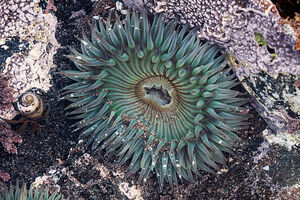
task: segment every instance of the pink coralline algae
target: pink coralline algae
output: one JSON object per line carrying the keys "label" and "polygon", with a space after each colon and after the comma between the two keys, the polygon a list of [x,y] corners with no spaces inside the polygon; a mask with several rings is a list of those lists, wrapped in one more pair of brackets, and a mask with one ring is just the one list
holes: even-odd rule
{"label": "pink coralline algae", "polygon": [[13,88],[12,88],[9,86],[10,76],[0,75],[0,118],[9,119],[11,119],[16,116],[17,113],[13,108],[12,102],[15,102],[16,100],[16,99],[13,95]]}
{"label": "pink coralline algae", "polygon": [[10,179],[10,175],[7,173],[1,170],[0,171],[0,187],[1,185],[1,181],[5,182],[9,180]]}
{"label": "pink coralline algae", "polygon": [[9,82],[9,77],[5,76],[0,76],[0,111],[5,109],[10,108],[12,107],[12,103],[15,99],[13,98],[12,89],[8,87]]}
{"label": "pink coralline algae", "polygon": [[[2,144],[6,152],[14,154],[17,154],[17,149],[14,143],[22,143],[22,139],[20,135],[11,130],[11,126],[4,121],[0,119],[0,144]],[[2,181],[5,182],[9,180],[10,179],[10,175],[0,169],[0,187]]]}
{"label": "pink coralline algae", "polygon": [[4,121],[0,119],[0,142],[3,146],[5,151],[9,152],[7,153],[17,154],[17,149],[14,143],[22,143],[22,139],[20,135],[11,130],[11,126]]}

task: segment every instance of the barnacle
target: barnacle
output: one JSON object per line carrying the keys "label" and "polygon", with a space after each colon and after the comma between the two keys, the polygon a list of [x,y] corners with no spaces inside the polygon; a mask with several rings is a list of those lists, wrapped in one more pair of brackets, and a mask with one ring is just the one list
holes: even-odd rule
{"label": "barnacle", "polygon": [[88,138],[87,144],[94,149],[98,147],[105,149],[108,156],[117,156],[120,164],[130,161],[128,175],[140,171],[139,180],[146,180],[150,172],[155,171],[161,187],[167,180],[171,187],[178,184],[178,177],[182,177],[190,181],[195,182],[193,175],[201,175],[199,170],[211,172],[220,168],[217,163],[225,165],[225,157],[221,151],[232,153],[231,149],[239,139],[235,132],[244,128],[248,117],[240,106],[247,102],[246,98],[239,97],[240,93],[231,89],[238,84],[233,75],[229,74],[230,69],[225,69],[226,64],[225,55],[221,54],[218,46],[204,43],[197,39],[195,30],[187,32],[187,27],[179,28],[173,20],[165,24],[160,16],[155,16],[152,24],[149,23],[145,13],[140,15],[135,12],[127,15],[123,24],[117,14],[115,24],[111,25],[110,16],[105,25],[95,22],[91,26],[91,42],[85,34],[81,40],[81,53],[70,47],[73,54],[68,56],[75,64],[79,70],[68,70],[61,73],[77,82],[63,88],[63,98],[72,102],[66,109],[72,109],[68,114],[79,121],[72,125],[81,131],[81,137]]}
{"label": "barnacle", "polygon": [[33,184],[31,184],[29,189],[26,188],[26,184],[23,184],[22,187],[20,187],[18,181],[16,186],[15,188],[12,184],[11,184],[9,188],[8,187],[4,187],[1,191],[0,189],[0,200],[63,200],[64,198],[62,195],[55,192],[50,195],[47,189],[45,192],[43,188],[38,189],[34,189]]}

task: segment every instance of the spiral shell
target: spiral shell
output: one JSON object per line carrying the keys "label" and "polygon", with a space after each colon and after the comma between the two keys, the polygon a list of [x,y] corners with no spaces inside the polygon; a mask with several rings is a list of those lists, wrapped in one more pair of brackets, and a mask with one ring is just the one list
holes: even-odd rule
{"label": "spiral shell", "polygon": [[44,109],[43,102],[41,98],[41,97],[34,93],[30,92],[25,92],[27,93],[24,93],[19,97],[17,102],[16,105],[17,109],[22,115],[32,119],[36,119],[41,117],[43,113]]}

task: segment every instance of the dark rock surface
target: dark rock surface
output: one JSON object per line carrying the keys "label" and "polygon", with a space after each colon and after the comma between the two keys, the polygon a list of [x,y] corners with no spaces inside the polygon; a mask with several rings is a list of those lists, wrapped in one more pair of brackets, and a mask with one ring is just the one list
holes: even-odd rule
{"label": "dark rock surface", "polygon": [[[23,41],[16,37],[12,37],[10,40],[6,41],[5,42],[5,43],[0,45],[0,71],[2,68],[2,66],[6,59],[12,55],[14,53],[22,52],[25,51],[29,44],[25,41]],[[7,50],[8,49],[10,50]]]}

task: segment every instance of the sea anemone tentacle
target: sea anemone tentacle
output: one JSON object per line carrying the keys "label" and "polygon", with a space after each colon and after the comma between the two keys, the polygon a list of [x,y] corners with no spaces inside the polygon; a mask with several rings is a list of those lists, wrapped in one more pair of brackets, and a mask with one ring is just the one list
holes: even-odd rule
{"label": "sea anemone tentacle", "polygon": [[219,47],[198,40],[194,30],[187,33],[188,26],[181,28],[177,26],[175,22],[164,23],[161,15],[155,15],[152,25],[148,20],[145,13],[128,12],[123,24],[116,14],[116,21],[113,25],[109,19],[104,25],[100,22],[91,24],[91,42],[84,34],[81,40],[81,53],[74,49],[70,48],[73,55],[67,56],[77,65],[78,71],[65,71],[60,73],[77,82],[63,88],[64,98],[72,102],[66,109],[73,109],[69,113],[75,119],[80,119],[72,126],[81,131],[81,137],[88,138],[87,145],[91,144],[93,150],[98,147],[106,150],[106,156],[117,156],[119,164],[129,163],[128,175],[140,171],[139,180],[145,181],[151,172],[155,171],[161,188],[166,180],[171,186],[179,184],[177,177],[186,179],[196,183],[194,175],[201,176],[200,170],[211,172],[220,169],[218,164],[225,165],[225,157],[222,152],[232,153],[232,147],[240,140],[236,133],[247,126],[248,114],[244,114],[241,106],[248,102],[247,98],[242,98],[240,92],[231,89],[237,84],[234,76],[227,73],[225,56],[221,54]]}

